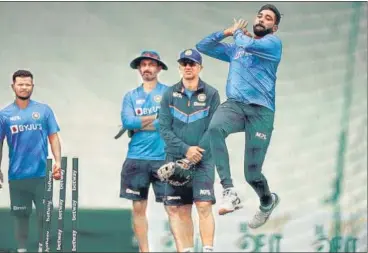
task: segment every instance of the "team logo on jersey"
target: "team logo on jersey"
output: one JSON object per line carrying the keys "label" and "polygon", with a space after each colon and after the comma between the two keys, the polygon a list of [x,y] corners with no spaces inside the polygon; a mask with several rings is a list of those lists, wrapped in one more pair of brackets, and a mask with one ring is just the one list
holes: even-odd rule
{"label": "team logo on jersey", "polygon": [[206,96],[203,92],[202,94],[199,94],[197,98],[199,100],[197,101],[204,102],[206,100]]}
{"label": "team logo on jersey", "polygon": [[244,56],[249,56],[253,54],[247,52],[243,49],[239,49],[241,50],[237,51],[234,57],[234,59],[236,59],[240,58]]}
{"label": "team logo on jersey", "polygon": [[194,102],[193,105],[196,106],[206,106],[206,103],[202,102]]}
{"label": "team logo on jersey", "polygon": [[187,56],[192,55],[192,50],[186,50],[184,54]]}
{"label": "team logo on jersey", "polygon": [[40,118],[40,114],[38,112],[34,112],[32,113],[32,117],[34,120],[38,120]]}
{"label": "team logo on jersey", "polygon": [[162,99],[162,96],[161,95],[158,95],[154,96],[154,101],[158,103],[160,103]]}
{"label": "team logo on jersey", "polygon": [[153,106],[149,108],[136,108],[135,111],[137,116],[153,115],[153,114],[157,113],[160,108],[160,106]]}
{"label": "team logo on jersey", "polygon": [[10,127],[12,135],[13,134],[15,134],[19,132],[18,125],[13,125],[11,126]]}
{"label": "team logo on jersey", "polygon": [[41,124],[27,124],[21,125],[22,124],[18,125],[14,125],[10,126],[11,133],[13,134],[22,133],[20,132],[30,131],[43,130]]}
{"label": "team logo on jersey", "polygon": [[11,120],[9,121],[14,121],[21,120],[21,117],[19,116],[13,116],[9,118]]}
{"label": "team logo on jersey", "polygon": [[173,92],[173,97],[175,97],[182,98],[182,94],[181,94],[177,92]]}
{"label": "team logo on jersey", "polygon": [[143,112],[142,108],[137,108],[135,109],[136,115],[140,116],[144,113]]}
{"label": "team logo on jersey", "polygon": [[140,105],[144,103],[145,101],[145,99],[137,99],[136,102],[137,105]]}
{"label": "team logo on jersey", "polygon": [[263,133],[259,132],[256,132],[255,136],[261,139],[266,140],[267,140],[267,135]]}

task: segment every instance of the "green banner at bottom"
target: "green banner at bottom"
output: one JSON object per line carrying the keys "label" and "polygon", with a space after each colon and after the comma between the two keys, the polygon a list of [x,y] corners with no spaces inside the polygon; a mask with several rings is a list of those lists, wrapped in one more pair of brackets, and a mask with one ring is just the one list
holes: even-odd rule
{"label": "green banner at bottom", "polygon": [[[77,244],[78,252],[139,252],[134,240],[134,236],[131,223],[131,210],[124,209],[118,210],[105,210],[80,209],[78,213],[78,237]],[[0,209],[0,252],[14,252],[16,249],[16,242],[14,236],[14,219],[9,210],[10,209]],[[63,252],[71,252],[72,246],[72,214],[70,209],[66,209],[64,218],[63,247]],[[31,218],[28,245],[28,252],[37,252],[38,248],[38,233],[35,211],[34,209]],[[52,214],[51,247],[51,252],[56,252],[57,240],[57,228],[58,210],[55,209]]]}

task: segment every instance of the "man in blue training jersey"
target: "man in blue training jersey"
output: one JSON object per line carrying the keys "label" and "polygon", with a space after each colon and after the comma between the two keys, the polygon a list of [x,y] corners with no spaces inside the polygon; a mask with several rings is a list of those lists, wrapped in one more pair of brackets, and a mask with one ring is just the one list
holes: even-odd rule
{"label": "man in blue training jersey", "polygon": [[[254,37],[245,29],[248,22],[243,20],[235,21],[233,26],[223,31],[216,32],[201,40],[196,46],[199,51],[214,58],[230,63],[226,89],[227,101],[220,105],[214,115],[202,146],[205,150],[210,145],[211,150],[223,188],[223,202],[219,210],[220,215],[226,214],[242,207],[241,201],[234,188],[230,172],[229,157],[225,139],[230,133],[245,132],[246,142],[244,168],[245,179],[252,187],[260,198],[260,209],[254,217],[248,224],[250,228],[257,228],[265,223],[279,202],[279,198],[276,193],[271,193],[266,179],[262,172],[262,167],[270,141],[273,129],[275,106],[275,86],[277,69],[281,59],[282,49],[282,44],[280,39],[273,34],[277,31],[281,17],[280,13],[274,5],[268,4],[261,7],[256,16],[253,27]],[[221,43],[220,41],[229,36],[233,36],[234,43]]]}
{"label": "man in blue training jersey", "polygon": [[[3,142],[6,136],[9,149],[9,165],[8,176],[11,207],[11,211],[15,218],[15,235],[18,245],[18,252],[27,252],[26,245],[28,239],[29,227],[29,218],[32,212],[32,202],[35,204],[38,221],[39,234],[41,234],[43,217],[43,205],[45,178],[46,172],[46,162],[48,155],[48,140],[49,140],[55,161],[53,172],[55,180],[60,175],[61,157],[61,149],[58,134],[59,128],[52,110],[48,105],[40,103],[30,99],[34,88],[33,77],[31,72],[24,70],[18,70],[13,75],[13,79],[12,88],[15,94],[15,102],[0,110],[0,164],[1,166]],[[3,175],[0,169],[0,189],[3,182]]]}
{"label": "man in blue training jersey", "polygon": [[167,66],[162,62],[158,53],[154,51],[144,51],[141,55],[132,61],[130,65],[132,69],[138,69],[143,81],[141,85],[128,93],[124,96],[122,105],[121,118],[123,128],[134,133],[131,137],[129,144],[127,156],[122,168],[120,197],[132,200],[133,204],[133,228],[139,244],[140,252],[149,252],[148,237],[147,239],[148,225],[146,215],[147,201],[150,184],[152,183],[157,202],[162,202],[162,198],[164,194],[164,183],[159,180],[157,176],[157,170],[164,164],[166,156],[164,142],[159,133],[159,123],[157,117],[163,93],[168,87],[158,81],[158,75],[161,70],[168,70]]}

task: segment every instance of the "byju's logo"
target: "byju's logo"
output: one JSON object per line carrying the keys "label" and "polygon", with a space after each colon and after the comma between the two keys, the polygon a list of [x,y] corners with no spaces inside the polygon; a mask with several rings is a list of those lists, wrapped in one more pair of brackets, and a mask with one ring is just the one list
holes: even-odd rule
{"label": "byju's logo", "polygon": [[18,133],[19,132],[18,125],[14,125],[10,127],[12,135],[13,134]]}
{"label": "byju's logo", "polygon": [[42,130],[42,125],[40,124],[28,124],[24,125],[11,125],[10,128],[12,134],[16,134],[20,132],[31,131]]}
{"label": "byju's logo", "polygon": [[154,107],[146,108],[136,108],[135,111],[137,116],[150,115],[155,113],[159,110],[160,106],[152,106]]}

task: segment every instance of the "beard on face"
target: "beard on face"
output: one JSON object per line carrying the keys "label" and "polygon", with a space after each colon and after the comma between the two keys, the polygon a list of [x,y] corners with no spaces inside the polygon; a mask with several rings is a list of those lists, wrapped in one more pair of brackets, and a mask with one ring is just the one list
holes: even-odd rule
{"label": "beard on face", "polygon": [[17,98],[21,100],[27,100],[32,96],[30,95],[26,96],[22,96],[16,95],[16,99]]}
{"label": "beard on face", "polygon": [[155,79],[155,76],[152,72],[146,71],[142,73],[141,72],[142,79],[145,81],[151,81]]}
{"label": "beard on face", "polygon": [[267,29],[261,24],[255,24],[257,25],[253,25],[253,31],[256,36],[262,37],[268,34],[272,33],[272,28],[267,28]]}

